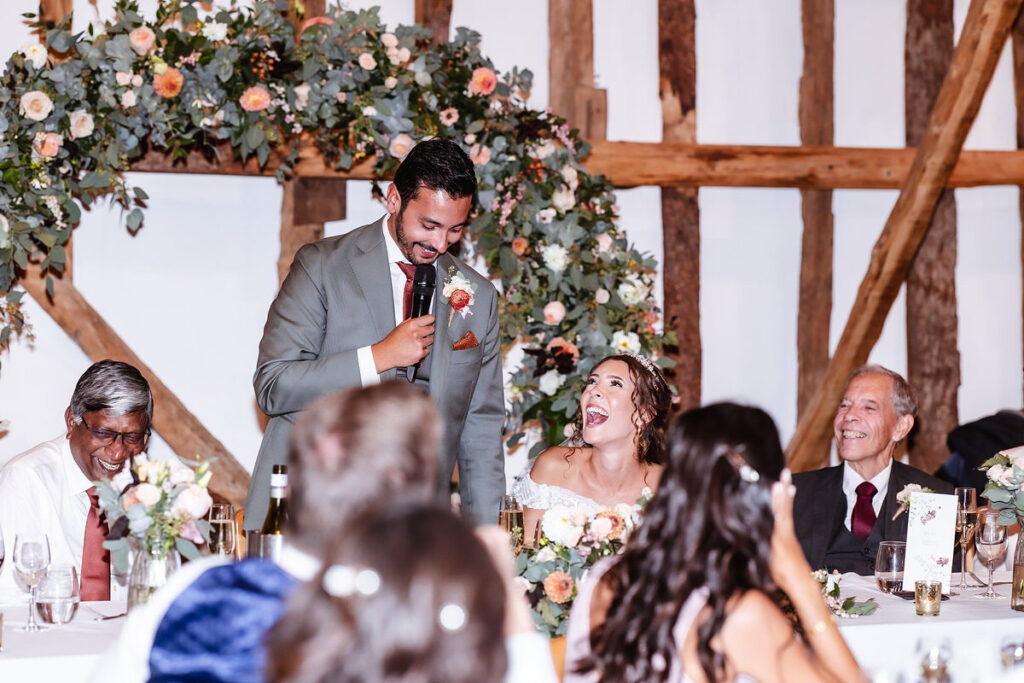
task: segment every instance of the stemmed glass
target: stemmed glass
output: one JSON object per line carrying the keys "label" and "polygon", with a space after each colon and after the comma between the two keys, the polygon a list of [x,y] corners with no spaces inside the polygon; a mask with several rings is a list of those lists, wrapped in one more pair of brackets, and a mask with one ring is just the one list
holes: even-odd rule
{"label": "stemmed glass", "polygon": [[509,535],[513,542],[513,546],[517,552],[524,542],[523,534],[524,530],[524,513],[522,507],[515,497],[510,495],[505,495],[500,498],[499,513],[499,524]]}
{"label": "stemmed glass", "polygon": [[2,528],[0,528],[0,573],[2,573],[2,569],[4,564],[5,555],[4,538]]}
{"label": "stemmed glass", "polygon": [[1007,545],[1006,536],[1006,527],[999,523],[1000,512],[994,511],[987,511],[980,516],[976,532],[976,548],[978,557],[988,565],[988,586],[986,591],[978,595],[979,598],[996,599],[1003,597],[993,590],[993,574],[994,564],[1004,553]]}
{"label": "stemmed glass", "polygon": [[235,531],[233,507],[229,504],[212,504],[209,515],[209,521],[211,525],[210,546],[211,553],[219,555],[229,556],[234,553],[235,543]]}
{"label": "stemmed glass", "polygon": [[41,533],[29,534],[20,534],[16,534],[13,555],[14,564],[18,579],[30,590],[29,616],[27,624],[20,630],[32,632],[46,629],[37,624],[35,619],[36,603],[36,588],[43,578],[50,563],[50,549],[47,536]]}
{"label": "stemmed glass", "polygon": [[955,592],[951,590],[950,595],[961,595],[967,590],[966,575],[966,560],[967,548],[975,529],[977,521],[976,490],[972,487],[957,487],[955,491],[957,502],[956,532],[958,536],[961,553],[961,563],[960,582]]}

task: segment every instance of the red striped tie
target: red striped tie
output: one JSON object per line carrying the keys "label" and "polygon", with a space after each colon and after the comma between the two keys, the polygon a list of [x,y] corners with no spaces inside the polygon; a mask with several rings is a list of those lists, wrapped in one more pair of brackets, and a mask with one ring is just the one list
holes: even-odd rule
{"label": "red striped tie", "polygon": [[91,504],[85,527],[81,577],[81,601],[110,601],[110,552],[102,546],[107,534],[107,525],[101,521],[100,516],[97,489],[91,486],[87,491]]}

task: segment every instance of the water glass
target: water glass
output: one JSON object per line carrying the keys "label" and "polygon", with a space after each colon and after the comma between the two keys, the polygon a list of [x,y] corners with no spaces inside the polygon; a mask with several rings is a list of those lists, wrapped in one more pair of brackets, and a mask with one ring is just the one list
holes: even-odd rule
{"label": "water glass", "polygon": [[236,543],[234,513],[232,505],[224,503],[216,503],[211,506],[208,519],[211,526],[210,539],[210,550],[212,554],[227,556],[233,555]]}
{"label": "water glass", "polygon": [[2,574],[2,570],[4,565],[5,555],[5,549],[4,538],[2,528],[0,528],[0,574]]}
{"label": "water glass", "polygon": [[880,590],[886,593],[898,593],[902,591],[906,550],[906,543],[902,541],[881,541],[876,553],[875,576],[877,584]]}
{"label": "water glass", "polygon": [[66,624],[72,620],[78,609],[80,598],[80,585],[76,567],[65,565],[58,565],[49,568],[45,576],[38,586],[36,602],[37,612],[44,623],[55,624]]}

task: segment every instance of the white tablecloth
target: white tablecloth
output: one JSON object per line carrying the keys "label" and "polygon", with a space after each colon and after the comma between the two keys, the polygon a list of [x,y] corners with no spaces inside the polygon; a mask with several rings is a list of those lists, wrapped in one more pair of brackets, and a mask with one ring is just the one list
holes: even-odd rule
{"label": "white tablecloth", "polygon": [[[919,661],[916,651],[921,640],[947,639],[954,650],[951,665],[952,680],[957,683],[978,681],[987,683],[998,680],[1024,680],[1024,667],[1010,672],[1003,672],[999,657],[999,649],[1003,636],[1013,636],[1024,642],[1024,613],[1011,610],[1008,583],[994,586],[1003,599],[982,599],[974,597],[985,589],[969,588],[964,595],[953,596],[941,602],[939,616],[916,616],[913,601],[882,593],[872,577],[844,574],[840,587],[842,599],[853,596],[860,601],[872,598],[880,605],[874,615],[839,621],[840,630],[860,664],[868,673],[882,680],[897,680],[900,673],[908,682],[917,680]],[[994,580],[1009,582],[1012,574],[1004,570],[996,570]],[[953,586],[959,584],[959,574],[953,573]],[[981,570],[977,576],[987,580],[987,571]],[[968,583],[974,583],[968,575]]]}
{"label": "white tablecloth", "polygon": [[25,625],[27,618],[27,604],[0,606],[3,617],[2,648],[0,655],[0,683],[32,682],[37,683],[86,681],[101,655],[117,637],[125,621],[123,618],[95,622],[96,612],[106,615],[124,612],[125,602],[96,602],[80,607],[75,617],[69,624],[50,627],[48,631],[28,633],[16,630]]}

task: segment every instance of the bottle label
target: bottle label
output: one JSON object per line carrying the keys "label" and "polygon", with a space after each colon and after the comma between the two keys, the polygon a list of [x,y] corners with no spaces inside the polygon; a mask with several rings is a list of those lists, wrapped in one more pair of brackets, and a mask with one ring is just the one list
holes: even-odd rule
{"label": "bottle label", "polygon": [[273,488],[285,488],[287,485],[287,474],[271,474],[270,485]]}
{"label": "bottle label", "polygon": [[261,557],[270,559],[277,563],[280,558],[281,549],[284,538],[282,534],[261,534]]}

